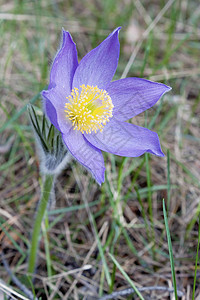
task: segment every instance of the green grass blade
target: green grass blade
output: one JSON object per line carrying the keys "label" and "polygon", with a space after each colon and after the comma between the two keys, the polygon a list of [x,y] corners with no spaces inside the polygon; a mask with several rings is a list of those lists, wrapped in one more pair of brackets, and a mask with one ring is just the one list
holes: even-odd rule
{"label": "green grass blade", "polygon": [[165,224],[167,236],[169,252],[171,268],[173,284],[174,288],[175,299],[178,300],[177,291],[176,279],[174,263],[172,248],[170,233],[168,225],[167,215],[165,205],[164,198],[163,201],[163,211]]}
{"label": "green grass blade", "polygon": [[145,226],[148,239],[150,242],[150,237],[149,226],[146,214],[143,203],[142,204],[142,200],[140,194],[138,190],[138,188],[135,184],[135,188],[134,186],[137,195],[137,199],[140,205],[140,207],[141,211]]}
{"label": "green grass blade", "polygon": [[198,256],[200,241],[200,213],[199,216],[199,221],[198,236],[198,240],[197,251],[196,255],[195,268],[194,280],[193,287],[192,300],[196,299],[194,298],[195,294],[196,279],[197,273],[198,258],[199,254]]}
{"label": "green grass blade", "polygon": [[[145,153],[146,169],[147,179],[148,197],[147,196],[148,204],[148,209],[150,221],[151,227],[151,233],[150,231],[151,237],[151,241],[153,242],[152,251],[152,256],[155,260],[155,233],[154,228],[153,211],[152,199],[151,186],[151,175],[149,161],[149,154],[147,153]],[[148,232],[147,233],[148,235]],[[149,241],[150,243],[150,240]]]}
{"label": "green grass blade", "polygon": [[139,297],[139,299],[140,299],[144,300],[143,296],[141,294],[138,290],[134,283],[126,273],[121,266],[117,261],[112,254],[109,253],[109,255],[114,263],[117,267],[128,282],[135,292]]}
{"label": "green grass blade", "polygon": [[102,265],[103,263],[106,278],[109,286],[111,286],[112,280],[111,282],[111,278],[108,267],[104,254],[103,248],[101,244],[101,241],[100,241],[96,225],[93,215],[90,212],[90,217],[92,222],[95,233],[98,246],[100,256],[102,260]]}
{"label": "green grass blade", "polygon": [[[85,209],[86,205],[84,204],[79,204],[81,205],[76,205],[68,207],[61,208],[49,211],[48,214],[49,215],[54,215],[59,214],[66,213],[79,210],[84,209]],[[100,203],[99,202],[101,201],[97,200],[95,201],[94,201],[90,203],[87,204],[89,205],[87,206],[92,207],[96,205]]]}
{"label": "green grass blade", "polygon": [[6,229],[7,228],[4,228],[3,224],[0,224],[0,228],[5,234],[12,243],[16,249],[22,256],[23,257],[25,257],[26,253],[22,250],[20,246]]}

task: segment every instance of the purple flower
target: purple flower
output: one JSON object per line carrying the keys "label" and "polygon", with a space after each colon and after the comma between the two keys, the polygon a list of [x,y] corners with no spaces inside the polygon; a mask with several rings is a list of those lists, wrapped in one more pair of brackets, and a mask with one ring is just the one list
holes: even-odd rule
{"label": "purple flower", "polygon": [[99,184],[103,183],[105,169],[103,156],[101,150],[121,156],[136,157],[148,152],[160,156],[165,156],[162,152],[157,134],[145,128],[141,127],[125,122],[127,120],[135,116],[153,106],[163,94],[172,89],[164,84],[149,81],[144,79],[136,78],[127,78],[111,82],[116,70],[118,62],[120,45],[119,44],[118,35],[120,28],[117,28],[97,47],[91,51],[78,63],[76,46],[69,32],[63,30],[63,34],[62,45],[55,58],[51,69],[50,78],[50,82],[48,90],[41,91],[44,101],[44,108],[48,117],[53,125],[61,132],[63,140],[71,154],[84,166],[91,172]]}

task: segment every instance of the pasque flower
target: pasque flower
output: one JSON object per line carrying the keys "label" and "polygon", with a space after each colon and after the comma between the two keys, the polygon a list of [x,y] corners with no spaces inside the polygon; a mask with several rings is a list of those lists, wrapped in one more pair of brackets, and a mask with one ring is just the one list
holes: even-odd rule
{"label": "pasque flower", "polygon": [[105,168],[102,150],[116,155],[130,157],[136,157],[148,152],[160,156],[164,155],[162,152],[157,134],[145,128],[134,125],[125,121],[135,116],[153,106],[163,94],[170,90],[170,87],[160,83],[153,82],[139,78],[127,78],[111,82],[117,67],[120,47],[118,38],[119,28],[117,28],[97,47],[91,51],[78,63],[76,46],[69,32],[63,30],[63,35],[61,47],[56,56],[52,65],[48,90],[42,91],[42,96],[44,100],[44,107],[46,114],[54,126],[61,132],[63,140],[68,149],[75,158],[92,173],[97,182],[100,184],[104,181]]}

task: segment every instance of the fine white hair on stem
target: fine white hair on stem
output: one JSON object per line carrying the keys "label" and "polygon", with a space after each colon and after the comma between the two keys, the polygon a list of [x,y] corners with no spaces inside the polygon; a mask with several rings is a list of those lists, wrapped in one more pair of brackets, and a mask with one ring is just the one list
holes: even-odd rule
{"label": "fine white hair on stem", "polygon": [[[66,153],[64,157],[57,157],[54,155],[50,154],[44,155],[43,153],[43,157],[41,159],[40,167],[42,175],[43,174],[55,174],[57,177],[66,166],[70,161],[72,157],[70,153],[68,153],[70,152]],[[41,156],[41,153],[40,154]]]}

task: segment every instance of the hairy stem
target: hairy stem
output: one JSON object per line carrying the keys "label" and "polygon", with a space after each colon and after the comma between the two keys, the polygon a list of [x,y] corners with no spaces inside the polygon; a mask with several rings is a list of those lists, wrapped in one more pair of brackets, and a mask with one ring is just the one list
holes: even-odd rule
{"label": "hairy stem", "polygon": [[33,229],[31,245],[30,250],[28,265],[28,272],[32,274],[35,270],[36,265],[37,249],[38,249],[39,237],[41,229],[41,224],[43,220],[48,203],[49,199],[50,199],[51,193],[54,183],[54,175],[50,174],[46,174],[44,180],[43,188],[42,189],[42,193],[38,209],[36,216],[34,225]]}

